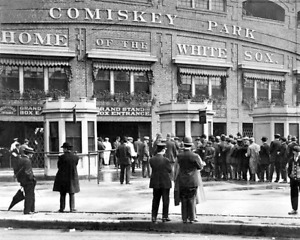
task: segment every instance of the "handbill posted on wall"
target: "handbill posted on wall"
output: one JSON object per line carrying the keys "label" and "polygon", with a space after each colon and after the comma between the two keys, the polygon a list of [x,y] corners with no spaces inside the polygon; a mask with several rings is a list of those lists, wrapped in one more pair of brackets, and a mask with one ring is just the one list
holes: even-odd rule
{"label": "handbill posted on wall", "polygon": [[125,116],[144,117],[151,117],[151,111],[150,107],[111,107],[107,106],[105,107],[99,107],[99,114],[97,115],[104,116]]}

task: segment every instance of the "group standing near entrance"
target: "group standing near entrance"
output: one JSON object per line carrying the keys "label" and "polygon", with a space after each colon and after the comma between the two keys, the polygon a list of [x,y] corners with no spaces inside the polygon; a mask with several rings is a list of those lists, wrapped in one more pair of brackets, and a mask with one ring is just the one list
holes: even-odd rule
{"label": "group standing near entrance", "polygon": [[[274,134],[274,139],[268,144],[268,137],[262,137],[260,145],[256,143],[254,138],[230,135],[212,136],[208,137],[204,134],[196,139],[196,145],[191,137],[185,137],[182,142],[172,134],[167,134],[164,140],[162,134],[158,134],[152,144],[148,135],[133,141],[132,137],[117,137],[113,145],[108,146],[109,138],[105,139],[106,145],[101,138],[97,146],[103,150],[107,149],[113,157],[114,164],[120,171],[120,184],[131,184],[131,174],[137,168],[141,168],[143,178],[150,178],[149,187],[153,189],[151,217],[152,222],[156,224],[160,202],[162,199],[162,222],[172,221],[169,217],[170,191],[173,182],[174,188],[174,205],[181,205],[182,223],[192,223],[197,221],[196,214],[196,205],[199,201],[199,196],[203,194],[202,178],[213,179],[217,181],[225,181],[229,180],[259,182],[272,182],[275,172],[275,182],[287,183],[289,177],[290,189],[290,197],[292,209],[288,214],[293,215],[298,214],[298,198],[300,186],[300,146],[295,136],[282,137],[278,134]],[[58,212],[65,212],[66,196],[69,195],[69,204],[70,212],[76,211],[75,204],[75,194],[80,191],[77,169],[79,157],[73,153],[71,143],[65,142],[61,147],[64,151],[58,158],[57,165],[58,169],[52,190],[60,193]],[[35,152],[33,148],[29,147],[29,142],[26,138],[21,146],[18,139],[14,139],[10,152],[14,175],[24,190],[25,200],[23,214],[35,214],[35,193],[36,179],[32,170],[31,158]],[[99,159],[109,166],[110,162],[105,161],[104,151],[99,150]]]}

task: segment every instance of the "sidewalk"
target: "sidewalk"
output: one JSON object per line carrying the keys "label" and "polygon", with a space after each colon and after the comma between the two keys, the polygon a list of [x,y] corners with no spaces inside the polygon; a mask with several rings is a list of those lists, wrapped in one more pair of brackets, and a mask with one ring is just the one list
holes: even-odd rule
{"label": "sidewalk", "polygon": [[[75,195],[77,213],[57,213],[59,206],[59,193],[52,191],[53,181],[43,181],[39,180],[36,189],[36,209],[39,213],[32,215],[22,215],[23,203],[17,204],[12,211],[7,211],[12,197],[19,188],[19,184],[15,182],[2,182],[0,188],[1,195],[0,210],[0,227],[11,228],[25,227],[30,228],[44,228],[90,230],[114,230],[147,231],[182,232],[224,234],[281,237],[300,237],[300,215],[290,216],[286,213],[291,210],[288,184],[272,183],[226,182],[204,181],[206,200],[197,205],[198,222],[193,224],[183,224],[181,220],[180,206],[174,206],[173,189],[171,189],[170,210],[171,222],[154,224],[150,222],[151,212],[152,189],[149,189],[149,178],[141,178],[140,169],[132,177],[132,185],[121,185],[117,180],[117,174],[115,169],[103,169],[101,176],[102,181],[98,185],[96,179],[89,180],[80,180],[81,192]],[[161,208],[157,217],[161,218]]]}

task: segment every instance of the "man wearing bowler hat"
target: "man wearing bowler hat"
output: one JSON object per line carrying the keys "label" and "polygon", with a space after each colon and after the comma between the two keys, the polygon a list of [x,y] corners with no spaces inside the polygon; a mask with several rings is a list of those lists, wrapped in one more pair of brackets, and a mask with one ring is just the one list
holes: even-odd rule
{"label": "man wearing bowler hat", "polygon": [[78,156],[72,153],[72,146],[68,142],[64,142],[62,146],[64,153],[59,156],[57,164],[58,170],[54,182],[53,191],[57,191],[60,192],[60,205],[59,212],[64,212],[65,204],[66,194],[69,193],[69,202],[70,212],[76,211],[75,206],[75,197],[74,195],[80,191],[79,185],[79,181],[77,169],[79,158]]}
{"label": "man wearing bowler hat", "polygon": [[34,153],[33,149],[29,147],[26,147],[23,152],[21,156],[17,171],[15,175],[18,181],[23,188],[24,190],[25,195],[24,210],[24,214],[31,214],[35,213],[35,191],[36,181],[32,168],[31,159]]}
{"label": "man wearing bowler hat", "polygon": [[297,214],[298,206],[298,200],[300,184],[300,146],[294,146],[292,150],[293,154],[293,156],[289,159],[288,166],[288,175],[290,179],[290,194],[292,209],[293,210],[287,214],[292,215],[293,215]]}
{"label": "man wearing bowler hat", "polygon": [[150,182],[150,188],[153,188],[152,212],[152,222],[155,223],[157,219],[158,209],[159,209],[160,199],[162,198],[163,205],[162,212],[162,221],[165,222],[170,221],[168,216],[169,212],[169,195],[171,186],[171,182],[170,175],[172,170],[170,161],[168,158],[164,157],[166,144],[161,142],[157,144],[157,154],[150,159],[150,164],[152,171]]}
{"label": "man wearing bowler hat", "polygon": [[183,223],[187,223],[187,219],[191,223],[195,222],[196,215],[195,217],[196,197],[197,188],[199,185],[199,178],[198,174],[199,174],[198,170],[202,169],[202,164],[201,164],[199,155],[192,152],[191,147],[193,146],[193,142],[191,137],[184,137],[184,151],[178,154],[177,160],[180,168],[178,176],[179,180],[178,179],[179,187],[179,195],[181,203],[181,211]]}

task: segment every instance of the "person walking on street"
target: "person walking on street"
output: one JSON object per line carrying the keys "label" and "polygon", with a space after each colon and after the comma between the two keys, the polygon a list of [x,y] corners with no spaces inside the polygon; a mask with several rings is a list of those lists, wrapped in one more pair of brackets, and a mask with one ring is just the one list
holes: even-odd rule
{"label": "person walking on street", "polygon": [[23,153],[21,156],[20,160],[16,174],[17,179],[21,186],[23,187],[25,196],[24,208],[23,213],[26,214],[31,214],[35,213],[35,193],[36,179],[33,173],[32,167],[31,160],[32,157],[35,152],[32,148],[26,147],[28,148],[25,148]]}
{"label": "person walking on street", "polygon": [[166,144],[164,143],[157,143],[157,154],[149,160],[152,169],[152,173],[151,175],[149,188],[153,188],[152,212],[152,222],[156,224],[160,200],[162,198],[163,207],[162,208],[162,221],[165,222],[171,221],[169,217],[169,197],[171,185],[171,181],[170,176],[172,170],[170,161],[168,158],[164,157]]}
{"label": "person walking on street", "polygon": [[80,158],[72,152],[72,145],[65,141],[61,147],[64,153],[59,156],[57,164],[58,170],[54,182],[53,191],[57,191],[60,192],[60,205],[59,212],[64,212],[66,198],[66,194],[69,193],[69,202],[70,212],[76,212],[75,205],[75,193],[78,193],[80,191],[78,174],[77,169],[78,162]]}
{"label": "person walking on street", "polygon": [[269,180],[269,173],[270,155],[270,147],[268,143],[267,142],[268,138],[267,137],[263,137],[261,138],[262,144],[260,147],[259,156],[260,154],[260,159],[259,163],[260,173],[259,181],[264,183],[265,179],[265,172],[266,174],[266,181],[270,181]]}
{"label": "person walking on street", "polygon": [[178,154],[178,159],[177,157],[179,168],[178,180],[179,188],[179,195],[181,203],[181,211],[183,223],[187,223],[188,219],[191,224],[195,221],[196,215],[195,217],[196,197],[197,189],[200,183],[199,184],[198,170],[201,170],[202,168],[199,155],[192,152],[190,148],[194,145],[191,137],[185,137],[184,142],[184,151]]}
{"label": "person walking on street", "polygon": [[150,177],[150,167],[149,160],[150,156],[149,143],[149,138],[148,136],[144,136],[144,140],[143,145],[141,152],[142,157],[143,155],[142,162],[142,174],[143,178]]}
{"label": "person walking on street", "polygon": [[290,179],[290,196],[292,208],[292,211],[287,214],[292,215],[293,215],[297,214],[298,206],[298,200],[300,185],[300,146],[294,146],[292,150],[293,154],[293,156],[289,159],[288,166],[288,175]]}
{"label": "person walking on street", "polygon": [[130,184],[130,175],[131,157],[131,153],[130,148],[127,144],[128,140],[125,136],[121,142],[121,144],[116,151],[116,156],[117,156],[121,171],[120,172],[120,184],[123,184],[124,182],[124,177],[125,179],[126,184]]}

